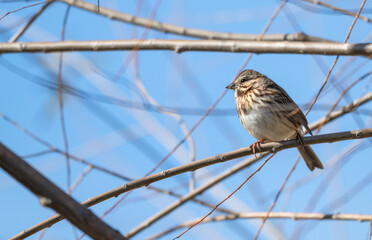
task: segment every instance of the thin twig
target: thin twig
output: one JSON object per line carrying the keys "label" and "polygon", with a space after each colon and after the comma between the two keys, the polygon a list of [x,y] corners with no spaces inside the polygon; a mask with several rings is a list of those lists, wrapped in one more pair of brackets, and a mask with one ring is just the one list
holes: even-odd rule
{"label": "thin twig", "polygon": [[[140,187],[146,186],[150,184],[182,173],[196,170],[213,164],[223,162],[240,157],[254,154],[252,148],[243,148],[241,149],[200,160],[163,171],[144,178],[138,179],[128,183],[83,202],[82,205],[89,207],[111,198]],[[372,136],[372,129],[366,129],[362,130],[358,130],[347,132],[343,132],[331,134],[321,135],[310,137],[304,137],[304,144],[312,144],[341,141],[352,139],[358,139],[370,137]],[[16,239],[20,237],[30,236],[36,232],[41,230],[46,227],[49,227],[57,222],[61,221],[64,218],[59,215],[56,215],[48,219],[29,229],[24,231],[10,239]],[[301,144],[294,140],[282,141],[284,142],[261,144],[261,150],[256,151],[257,153],[261,152],[272,151],[276,152],[284,149],[296,147]]]}
{"label": "thin twig", "polygon": [[[371,182],[372,172],[363,177],[347,191],[345,191],[343,195],[334,200],[322,207],[320,211],[325,212],[333,211],[350,201],[357,196],[357,194],[367,187],[368,187]],[[369,147],[367,142],[363,140],[364,141],[359,141],[349,146],[347,151],[342,151],[345,152],[336,158],[331,160],[334,164],[339,172],[343,166],[344,167],[348,160],[349,161],[353,154],[358,154],[357,150],[361,151],[363,147],[364,149]],[[311,222],[306,225],[310,225],[314,229],[319,222]],[[302,237],[306,239],[305,235],[311,231],[306,231],[308,232],[303,233]],[[332,180],[332,178],[328,178],[328,182]],[[318,197],[321,193],[322,192],[318,192]],[[301,232],[304,225],[301,226]],[[332,176],[334,177],[337,175],[335,174]],[[327,185],[324,186],[327,187]],[[300,233],[300,231],[297,232]]]}
{"label": "thin twig", "polygon": [[47,150],[45,150],[30,154],[23,156],[20,157],[24,159],[28,158],[32,158],[37,157],[51,153],[55,153],[56,152],[49,149]]}
{"label": "thin twig", "polygon": [[[339,110],[335,112],[329,116],[329,122],[352,111],[358,107],[372,100],[372,91],[364,96],[355,100],[354,102],[345,106]],[[32,227],[27,229],[22,232],[11,238],[13,240],[20,238],[24,238],[30,236],[35,233],[60,221],[64,219],[60,216],[56,215]],[[168,170],[164,171],[156,175],[163,175],[164,178],[171,177],[180,173],[188,171],[194,171],[196,170],[195,166],[191,165],[190,168],[186,168],[185,170],[178,173],[173,173]],[[137,184],[143,184],[137,187],[146,186],[150,183],[146,181],[152,176],[150,176],[144,179],[140,179],[136,180]],[[309,126],[311,130],[316,129],[323,121],[323,119],[320,119]],[[220,160],[227,160],[224,155],[219,155],[218,158]],[[86,201],[87,206],[91,206],[97,203]],[[207,161],[212,161],[214,158],[207,158]],[[153,183],[157,181],[156,179],[153,179]],[[124,188],[128,188],[127,184]],[[105,194],[101,194],[101,196],[105,196]],[[0,117],[3,116],[0,112]],[[200,166],[201,169],[204,166]],[[116,193],[118,195],[120,194]]]}
{"label": "thin twig", "polygon": [[[136,83],[137,87],[140,91],[148,100],[151,104],[159,107],[159,105],[150,95],[142,83],[139,76],[137,62],[137,58],[138,57],[134,56],[134,62]],[[187,139],[189,143],[191,154],[190,153],[191,156],[195,156],[194,151],[194,147],[193,141],[190,135],[191,134],[183,121],[182,117],[177,114],[159,111],[160,112],[170,116],[178,121],[183,132],[184,132],[185,136],[189,136]],[[107,210],[104,213],[101,217],[102,218],[104,217],[123,201],[129,194],[131,192],[128,192],[128,193],[124,195],[112,206]],[[150,172],[145,175],[146,176],[147,176],[152,173]],[[192,158],[191,161],[192,162],[196,159]]]}
{"label": "thin twig", "polygon": [[[44,141],[24,128],[14,121],[0,112],[0,117],[2,118],[32,138],[36,141],[46,146],[51,150],[48,151],[52,153],[54,152],[66,156],[67,154],[62,150],[55,147]],[[126,181],[134,181],[134,179],[128,177],[110,170],[100,166],[94,164],[84,159],[71,154],[68,156],[73,160],[91,167],[96,170],[101,171],[108,174]],[[152,186],[147,186],[145,187],[156,192],[169,195],[174,197],[181,198],[181,195],[169,190],[165,190]],[[190,199],[194,202],[205,206],[211,208],[215,206],[204,201],[196,199]],[[226,209],[217,209],[225,213],[233,213]],[[26,157],[33,157],[33,155],[29,155]]]}
{"label": "thin twig", "polygon": [[20,8],[15,10],[10,11],[6,13],[2,16],[0,17],[0,21],[10,14],[20,11],[24,9],[32,7],[45,3],[46,3],[50,0],[45,0],[47,1],[44,1],[36,3],[26,6]]}
{"label": "thin twig", "polygon": [[[257,39],[257,41],[262,41],[265,35],[269,29],[273,22],[284,6],[287,2],[287,0],[283,0],[282,2],[275,11],[271,17],[266,24],[264,28],[260,34]],[[252,57],[254,53],[250,53],[244,61],[239,70],[238,69],[238,74],[242,71],[243,71],[246,66]]]}
{"label": "thin twig", "polygon": [[[363,143],[365,141],[358,141],[348,148],[345,152],[345,154],[341,154],[341,158],[340,156],[336,161],[337,165],[331,169],[329,173],[327,174],[311,197],[307,204],[306,209],[310,211],[314,208],[324,191],[329,185],[331,180],[339,173],[342,167],[346,165],[346,161],[350,160],[352,154],[355,153],[359,149],[364,146]],[[292,234],[296,239],[299,237],[305,226],[305,224],[303,224],[299,227],[294,229],[297,230],[292,233]],[[342,198],[339,198],[336,200],[340,202]],[[355,194],[349,196],[356,196],[356,191]],[[363,188],[361,188],[357,190],[361,190]],[[369,125],[371,124],[367,124],[367,126]],[[364,177],[362,181],[365,179]]]}
{"label": "thin twig", "polygon": [[[137,67],[137,56],[138,46],[136,46],[127,57],[117,74],[113,77],[113,81],[115,82],[119,79],[126,69],[130,62],[131,62],[133,58],[135,62],[135,68]],[[142,39],[146,38],[149,32],[149,30],[152,24],[152,20],[154,19],[158,9],[159,8],[162,1],[163,0],[158,0],[155,4],[151,12],[150,17],[151,20],[146,27],[146,28],[142,36]],[[130,193],[129,191],[128,193],[124,194],[120,199],[101,215],[101,219],[103,218],[120,204]],[[140,8],[137,4],[137,12],[138,14]],[[138,69],[135,69],[136,71],[136,75],[138,75]],[[83,238],[85,234],[83,234],[79,239]],[[148,92],[144,91],[144,95]],[[141,5],[140,1],[138,5]],[[98,12],[101,12],[100,8]]]}
{"label": "thin twig", "polygon": [[33,23],[54,1],[55,0],[49,0],[45,5],[40,8],[39,11],[32,16],[25,26],[20,29],[10,38],[8,42],[16,42],[26,31]]}
{"label": "thin twig", "polygon": [[[327,83],[328,79],[336,64],[340,56],[341,55],[337,55],[329,71],[328,72],[326,77],[323,83],[311,105],[308,110],[305,114],[306,115],[310,112],[313,106],[316,102],[322,91]],[[344,45],[347,42],[358,18],[365,4],[366,0],[363,0],[363,1],[359,9],[357,14],[354,19],[350,27],[346,37],[344,41]]]}
{"label": "thin twig", "polygon": [[247,178],[242,184],[238,187],[229,195],[223,200],[219,203],[207,214],[202,218],[195,222],[186,230],[175,238],[176,240],[187,232],[192,228],[201,222],[206,218],[213,213],[215,209],[217,209],[220,205],[231,197],[236,192],[253,176],[259,171],[263,168],[262,167],[277,153],[275,153],[273,154],[265,160],[263,164]]}
{"label": "thin twig", "polygon": [[[344,155],[340,158],[339,159],[338,163],[335,167],[331,168],[327,175],[324,177],[316,189],[310,197],[305,208],[307,212],[309,212],[313,210],[321,197],[321,195],[325,193],[327,188],[332,180],[340,171],[342,167],[346,165],[346,161],[351,159],[350,158],[351,154],[355,152],[356,150],[360,148],[361,144],[362,143],[357,143]],[[290,239],[299,239],[300,236],[305,227],[306,223],[300,223],[299,226],[295,226]]]}
{"label": "thin twig", "polygon": [[[264,163],[253,173],[236,189],[227,197],[219,203],[206,215],[198,221],[196,222],[185,231],[183,233],[176,237],[177,238],[181,237],[181,236],[187,232],[192,228],[201,222],[210,215],[224,202],[228,199],[237,191],[254,175],[265,165],[268,160],[272,158],[275,154],[274,152],[266,161],[265,159]],[[283,8],[287,1],[288,0],[284,0],[278,7],[273,14],[262,31],[257,40],[257,41],[261,41],[264,36],[270,27],[282,8]],[[237,72],[241,72],[245,67],[248,63],[252,57],[252,53],[250,53],[245,60],[242,65],[239,71]],[[222,97],[215,101],[218,103]],[[226,89],[223,93],[224,96],[226,93]]]}
{"label": "thin twig", "polygon": [[68,194],[71,194],[77,187],[87,175],[88,174],[90,173],[93,168],[93,166],[92,165],[88,165],[87,167],[82,173],[70,187],[68,190]]}
{"label": "thin twig", "polygon": [[[120,105],[121,107],[151,112],[159,112],[159,111],[172,113],[176,113],[182,115],[186,115],[199,116],[204,114],[207,108],[189,107],[184,107],[166,106],[162,105],[158,107],[147,102],[143,102],[127,100],[113,96],[103,95],[90,92],[80,89],[64,83],[64,93],[79,98],[86,100],[93,100],[93,101],[107,104]],[[0,65],[4,67],[7,70],[27,80],[53,91],[58,90],[58,84],[46,78],[39,77],[24,69],[0,57]],[[230,115],[236,115],[236,108],[214,108],[209,114],[209,116],[224,117]],[[313,110],[323,111],[329,109],[332,105],[319,103],[313,106]],[[205,98],[208,92],[204,92],[200,95],[204,97],[199,100],[203,103],[210,102],[210,98]],[[357,113],[363,115],[370,115],[370,111],[367,109],[358,109]],[[367,58],[362,64],[352,70],[354,72],[365,64],[369,62]],[[186,73],[189,74],[193,70],[188,68]],[[230,133],[234,129],[230,129],[226,132]],[[304,107],[300,108],[306,108],[306,106],[310,104],[303,104]],[[191,73],[190,79],[195,78]],[[339,81],[336,86],[342,83]],[[346,80],[346,76],[342,79],[342,80]],[[100,114],[96,114],[97,116],[101,116]],[[95,109],[98,107],[95,104]],[[234,146],[231,140],[232,147]],[[219,127],[225,125],[218,125]],[[192,92],[196,94],[196,91]],[[107,111],[105,114],[109,114]],[[325,93],[326,90],[322,91]]]}
{"label": "thin twig", "polygon": [[[59,55],[58,70],[58,93],[59,109],[61,126],[62,132],[65,151],[66,153],[65,158],[66,156],[67,174],[67,189],[69,189],[71,185],[71,170],[69,153],[68,142],[64,113],[63,91],[63,82],[62,78],[63,62],[63,55],[62,51]],[[66,10],[63,22],[61,33],[61,41],[63,42],[65,38],[65,31],[68,17],[70,10],[70,6],[68,6]]]}
{"label": "thin twig", "polygon": [[[324,123],[327,122],[327,118],[334,110],[337,106],[341,100],[348,92],[351,88],[364,79],[372,74],[372,71],[371,71],[364,74],[353,82],[346,88],[343,90],[336,101],[332,106],[328,112],[325,118],[324,119]],[[317,132],[319,132],[320,128],[322,128],[324,124],[320,124],[318,127]]]}
{"label": "thin twig", "polygon": [[[372,183],[371,178],[372,180],[372,171],[371,171],[363,177],[351,187],[340,196],[328,203],[324,206],[323,205],[322,210],[327,211],[325,210],[330,210],[339,208],[344,205],[351,200]],[[352,148],[349,152],[353,151],[354,152],[356,151]],[[368,147],[366,143],[364,147]],[[359,147],[358,145],[353,148]],[[351,153],[346,153],[349,154]]]}
{"label": "thin twig", "polygon": [[[135,56],[136,56],[141,44],[141,42],[140,42],[135,46],[134,46],[130,53],[125,60],[123,64],[113,78],[113,81],[116,82],[122,75],[125,71],[127,67]],[[153,7],[151,12],[149,21],[148,21],[146,27],[145,25],[145,30],[142,35],[141,40],[146,39],[150,31],[149,31],[151,27],[153,24],[153,19],[154,19],[162,1],[163,0],[157,0]]]}
{"label": "thin twig", "polygon": [[[267,212],[267,216],[269,214],[275,205],[277,201],[277,200],[281,193],[288,180],[292,174],[299,161],[300,157],[299,157],[288,174],[277,194],[272,204]],[[310,106],[308,110],[305,114],[306,115],[308,114],[314,105],[321,93],[326,84],[331,73],[338,60],[339,56],[340,55],[338,55],[333,63],[332,67],[331,68],[327,74],[326,78],[318,93]],[[349,37],[357,19],[365,3],[365,0],[364,0],[362,4],[359,9],[358,13],[354,20],[349,29],[349,31],[344,41],[344,43],[346,43]],[[263,227],[266,220],[266,218],[264,218],[262,223],[255,236],[254,239],[255,240],[257,239]],[[327,115],[324,119],[324,122],[327,122],[327,118],[330,113],[335,109],[331,107],[331,109]],[[321,127],[325,124],[320,124],[318,127],[316,134],[320,131]],[[344,94],[354,85],[352,84],[348,89],[344,91]],[[334,107],[336,107],[338,102],[334,103]],[[339,99],[341,100],[343,94],[342,94]],[[355,85],[357,82],[359,81],[355,81]],[[299,24],[296,25],[299,26]]]}
{"label": "thin twig", "polygon": [[294,171],[301,157],[299,156],[293,165],[286,177],[276,195],[273,202],[270,207],[265,216],[256,234],[253,239],[256,240],[258,237],[265,223],[276,203],[278,199],[290,177]]}
{"label": "thin twig", "polygon": [[[313,4],[325,7],[341,13],[346,15],[353,16],[362,20],[369,23],[372,23],[372,20],[368,18],[354,13],[345,9],[339,8],[323,2],[315,0],[301,0],[312,4]],[[296,2],[295,0],[294,2]]]}
{"label": "thin twig", "polygon": [[[336,161],[337,165],[331,169],[331,170],[325,177],[311,197],[306,207],[309,211],[314,208],[326,188],[329,184],[332,179],[337,175],[343,166],[345,166],[346,161],[350,160],[352,154],[358,150],[365,146],[364,141],[358,141],[349,147],[345,153],[340,156]],[[348,193],[351,194],[347,197],[349,202],[353,197],[357,195],[357,192],[362,190],[366,185],[355,190],[356,186],[360,185],[365,179],[369,177],[369,174],[365,177],[355,185],[353,187]],[[299,228],[295,228],[296,231],[291,234],[296,237],[297,239],[305,227],[305,224],[302,224]],[[332,204],[336,203],[336,207],[341,205],[341,201],[346,198],[343,196],[334,201]],[[323,210],[330,209],[330,204],[323,208]]]}
{"label": "thin twig", "polygon": [[[253,150],[250,148],[243,148],[231,152],[218,155],[201,160],[196,161],[191,164],[186,164],[181,166],[166,170],[161,172],[142,179],[143,183],[140,183],[146,185],[156,181],[188,171],[194,171],[200,168],[205,167],[218,162],[224,162],[238,157],[247,156],[249,151],[249,154],[253,154]],[[95,198],[91,198],[90,201],[95,202],[100,202],[106,200],[106,198],[110,198],[111,195],[119,194],[136,188],[138,183],[135,181],[127,184],[101,195]],[[135,234],[142,230],[154,222],[158,219],[161,213],[159,212],[152,217],[148,219],[142,223],[137,227],[126,234],[127,237],[131,237]],[[275,152],[279,150],[278,146],[271,145],[270,147],[266,144],[261,144],[261,150],[255,152],[268,152]],[[178,203],[172,204],[163,211],[168,214],[173,208],[185,199],[183,198],[178,201]],[[305,144],[310,143],[306,140],[312,138],[318,138],[326,135],[319,135],[312,137],[304,137]],[[327,136],[328,141],[331,142],[334,140],[330,140]],[[300,145],[297,141],[296,146]],[[289,142],[285,141],[286,145]],[[372,129],[371,134],[372,136]],[[289,140],[292,141],[296,140]]]}
{"label": "thin twig", "polygon": [[[195,160],[195,149],[194,142],[191,136],[191,133],[187,127],[183,119],[179,114],[175,113],[171,113],[167,111],[163,111],[161,107],[157,101],[151,96],[143,84],[140,78],[138,70],[138,66],[139,65],[135,64],[136,66],[135,73],[136,85],[140,92],[145,96],[149,103],[159,109],[158,112],[169,116],[176,120],[179,124],[182,131],[184,135],[185,136],[189,146],[190,158],[190,162],[196,161]],[[153,172],[150,172],[145,175],[147,176]],[[137,62],[137,56],[135,60],[136,64]]]}
{"label": "thin twig", "polygon": [[158,162],[146,175],[147,176],[148,176],[152,173],[172,155],[178,148],[180,146],[186,141],[191,134],[200,124],[208,115],[214,108],[223,97],[226,93],[227,91],[226,88],[223,92],[211,106],[212,107],[208,108],[204,115],[199,119],[189,131],[188,134],[185,135],[178,144],[171,149],[165,157]]}

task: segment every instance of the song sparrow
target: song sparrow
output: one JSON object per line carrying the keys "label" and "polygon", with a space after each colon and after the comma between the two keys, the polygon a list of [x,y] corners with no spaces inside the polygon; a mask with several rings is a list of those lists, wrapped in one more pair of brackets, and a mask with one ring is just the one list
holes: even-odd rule
{"label": "song sparrow", "polygon": [[[279,86],[266,76],[254,70],[244,70],[237,76],[231,84],[225,88],[234,90],[237,111],[240,121],[249,134],[258,140],[257,144],[264,141],[279,141],[292,138],[296,138],[303,144],[302,139],[303,130],[302,125],[312,135],[311,130],[309,129],[307,121],[303,113],[293,100],[289,96],[286,91]],[[310,146],[301,146],[297,148],[311,172],[316,168],[324,169],[319,159]],[[255,150],[255,143],[253,147]]]}

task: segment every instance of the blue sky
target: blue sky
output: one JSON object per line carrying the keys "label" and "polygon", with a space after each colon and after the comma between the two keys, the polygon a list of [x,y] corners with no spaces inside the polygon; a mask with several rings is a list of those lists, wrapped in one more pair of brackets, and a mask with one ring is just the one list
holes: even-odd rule
{"label": "blue sky", "polygon": [[[132,107],[115,104],[107,100],[107,96],[133,102],[146,103],[150,97],[160,105],[177,109],[207,110],[238,73],[249,53],[189,52],[179,54],[169,51],[138,51],[138,78],[136,81],[133,61],[117,82],[111,81],[131,52],[119,52],[73,52],[64,54],[63,80],[86,97],[64,94],[66,131],[70,152],[93,163],[134,179],[141,178],[184,137],[178,122],[173,117],[147,109],[138,110]],[[362,146],[345,158],[341,157],[359,141],[355,140],[329,144],[321,144],[313,147],[327,169],[310,173],[302,159],[287,185],[287,190],[303,179],[312,179],[298,187],[291,193],[284,191],[273,211],[304,212],[314,193],[318,202],[312,212],[371,214],[370,200],[372,188],[369,184],[372,166],[369,156],[372,152],[369,140],[364,140]],[[64,150],[56,87],[58,71],[58,54],[26,53],[22,54],[5,54],[0,57],[0,112],[53,146]],[[186,27],[224,32],[259,34],[281,2],[277,1],[162,1],[154,20]],[[313,100],[336,56],[319,56],[284,54],[255,54],[246,67],[262,72],[284,88],[300,107]],[[249,146],[255,141],[242,127],[234,110],[235,104],[232,92],[228,92],[215,108],[227,114],[208,116],[192,134],[195,147],[195,160]],[[338,42],[343,42],[354,18],[321,7],[290,0],[270,27],[268,34],[301,32]],[[267,211],[298,154],[294,148],[279,153],[239,191],[222,206],[239,212],[250,211]],[[54,211],[41,207],[36,197],[4,172],[0,170],[0,227],[0,239],[6,239],[50,217]],[[128,39],[141,37],[145,29],[99,16],[72,7],[67,22],[65,40],[97,40]],[[177,199],[158,194],[145,189],[137,189],[103,220],[124,234],[149,217]],[[349,57],[340,57],[330,79],[334,77],[337,85],[328,84],[314,108],[307,117],[309,124],[324,116],[340,94],[340,90],[371,70],[371,64],[363,57],[357,57],[348,65]],[[346,221],[322,221],[318,223],[308,220],[300,239],[368,239],[369,223]],[[183,239],[243,239],[254,235],[261,220],[236,220],[200,225],[185,235]],[[45,11],[19,41],[59,41],[66,5],[58,1]],[[0,117],[1,142],[21,157],[48,149]],[[124,180],[93,169],[71,195],[76,199],[82,201],[124,184]],[[209,210],[193,203],[187,203],[133,238],[143,239],[180,223],[204,216]],[[65,158],[56,152],[25,159],[65,191],[67,179]],[[338,132],[370,127],[371,123],[370,114],[371,104],[365,104],[358,112],[344,116],[325,126],[320,133]],[[214,204],[218,203],[244,181],[260,164],[254,164],[202,194],[199,198]],[[40,5],[10,14],[0,21],[0,39],[5,43],[39,9]],[[272,239],[277,230],[288,240],[304,221],[269,220],[261,234],[261,239]],[[243,160],[239,159],[196,171],[197,187]],[[159,188],[171,189],[180,194],[187,194],[190,174],[184,174],[153,184]],[[44,239],[74,239],[74,232],[68,222],[63,221],[46,230]],[[187,163],[190,159],[190,144],[185,142],[157,171]],[[348,41],[353,43],[370,42],[371,24],[358,19]],[[340,107],[371,91],[371,78],[367,77],[351,89],[341,101]],[[138,1],[119,1],[101,1],[102,6],[133,15],[137,13]],[[189,130],[201,118],[200,111],[192,114],[180,110],[179,114]],[[356,12],[362,1],[330,1],[330,4]],[[194,39],[150,30],[147,39]],[[0,15],[32,3],[19,2],[6,3],[0,1]],[[149,18],[156,1],[143,1],[138,16]],[[72,183],[87,169],[85,165],[72,161]],[[93,211],[100,216],[118,199],[112,199],[93,207]],[[351,199],[336,208],[327,205],[345,194]],[[367,2],[361,15],[371,17],[372,3]],[[144,97],[135,82],[140,80],[149,95]],[[299,24],[295,26],[287,18],[291,12]],[[177,236],[178,230],[161,239],[169,239]],[[356,185],[364,179],[363,188]],[[37,234],[28,239],[37,239]],[[350,192],[355,188],[361,191]]]}

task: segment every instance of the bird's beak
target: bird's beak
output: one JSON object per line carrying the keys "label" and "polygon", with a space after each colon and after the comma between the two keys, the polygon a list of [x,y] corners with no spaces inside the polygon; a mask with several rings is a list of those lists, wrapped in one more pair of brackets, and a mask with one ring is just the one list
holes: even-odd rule
{"label": "bird's beak", "polygon": [[234,82],[225,87],[228,89],[230,89],[235,90],[236,88],[236,86]]}

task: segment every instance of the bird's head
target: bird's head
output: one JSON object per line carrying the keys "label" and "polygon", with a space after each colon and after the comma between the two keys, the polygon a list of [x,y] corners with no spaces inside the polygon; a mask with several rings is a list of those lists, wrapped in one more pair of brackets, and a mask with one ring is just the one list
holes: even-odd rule
{"label": "bird's head", "polygon": [[256,71],[250,69],[242,71],[237,77],[236,77],[232,83],[225,87],[227,88],[227,89],[245,91],[251,88],[256,81],[266,76]]}

